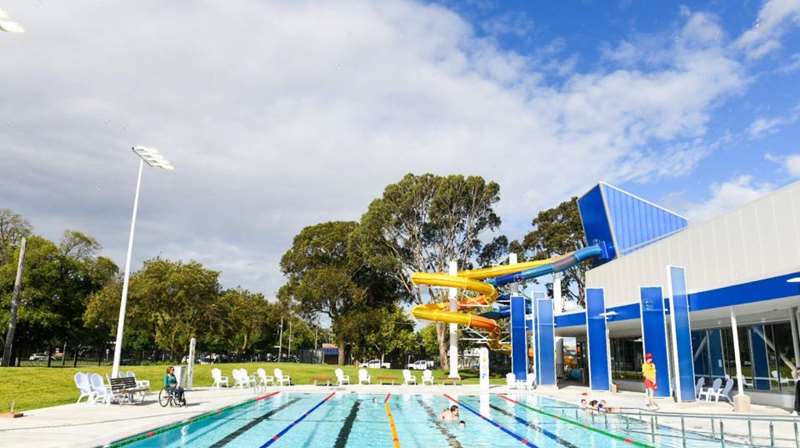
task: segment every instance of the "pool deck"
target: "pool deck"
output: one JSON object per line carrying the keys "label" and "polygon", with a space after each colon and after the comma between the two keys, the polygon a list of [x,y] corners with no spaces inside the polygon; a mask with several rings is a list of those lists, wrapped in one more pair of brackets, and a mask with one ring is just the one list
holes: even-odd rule
{"label": "pool deck", "polygon": [[[278,390],[293,392],[313,392],[320,393],[334,390],[346,393],[404,394],[409,393],[464,395],[475,395],[481,393],[478,385],[450,386],[354,385],[345,387],[303,386],[271,387],[259,390],[226,388],[222,389],[197,388],[186,393],[190,406],[183,408],[163,408],[158,405],[155,394],[150,394],[144,404],[134,405],[71,404],[27,411],[24,417],[15,419],[5,418],[0,419],[0,446],[73,447],[101,446],[117,440],[165,425],[182,421],[207,412],[235,404]],[[586,387],[569,386],[561,389],[540,388],[534,393],[574,404],[589,393],[592,398],[606,399],[611,407],[643,407],[643,394],[634,392],[606,393],[590,393]],[[674,403],[669,399],[658,400],[660,411],[698,413],[719,416],[727,414],[735,415],[730,405],[711,403]],[[789,412],[777,408],[754,405],[751,413],[766,416],[788,416]],[[492,386],[491,393],[505,393],[522,398],[529,392],[509,391],[503,386]],[[711,424],[704,421],[694,421],[687,425],[687,429],[709,429]],[[789,429],[778,425],[775,432],[777,437],[793,437]],[[667,418],[661,424],[671,424]]]}

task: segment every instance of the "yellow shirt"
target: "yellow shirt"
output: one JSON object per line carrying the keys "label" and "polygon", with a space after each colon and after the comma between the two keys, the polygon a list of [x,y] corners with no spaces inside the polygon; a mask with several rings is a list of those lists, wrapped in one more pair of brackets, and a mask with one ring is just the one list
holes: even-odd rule
{"label": "yellow shirt", "polygon": [[645,379],[650,381],[654,383],[656,382],[656,367],[654,363],[650,362],[646,362],[642,364],[642,373]]}

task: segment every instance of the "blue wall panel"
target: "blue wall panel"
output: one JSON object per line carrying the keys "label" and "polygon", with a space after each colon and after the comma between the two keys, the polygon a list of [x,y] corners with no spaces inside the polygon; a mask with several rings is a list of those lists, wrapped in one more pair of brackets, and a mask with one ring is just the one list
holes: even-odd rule
{"label": "blue wall panel", "polygon": [[604,200],[608,211],[612,233],[615,239],[615,250],[618,255],[624,255],[653,242],[684,229],[688,226],[688,220],[674,213],[643,200],[633,195],[608,184],[601,183],[602,196]]}
{"label": "blue wall panel", "polygon": [[764,339],[764,325],[755,325],[750,328],[750,336],[753,364],[753,372],[756,378],[754,384],[756,390],[770,390],[770,372],[767,345]]}
{"label": "blue wall panel", "polygon": [[708,331],[708,349],[710,360],[710,374],[715,377],[724,377],[726,373],[723,358],[722,334],[720,329],[713,329]]}
{"label": "blue wall panel", "polygon": [[511,316],[510,320],[511,328],[512,356],[512,371],[518,380],[523,381],[527,379],[527,335],[525,317],[525,298],[521,296],[512,296],[510,300]]}
{"label": "blue wall panel", "polygon": [[595,241],[605,242],[608,253],[608,258],[613,260],[616,256],[616,252],[611,232],[610,222],[606,214],[600,185],[593,188],[578,200],[578,206],[587,242],[587,244],[594,244]]}
{"label": "blue wall panel", "polygon": [[606,327],[604,296],[603,289],[589,288],[586,292],[587,338],[589,359],[590,383],[592,390],[610,390],[611,376],[610,371],[609,348]]}
{"label": "blue wall panel", "polygon": [[670,302],[671,310],[671,319],[673,334],[673,346],[676,353],[677,363],[675,367],[676,375],[676,385],[678,401],[693,401],[695,397],[695,387],[693,365],[693,351],[691,337],[691,329],[689,319],[689,306],[685,275],[685,269],[672,266],[669,269],[669,280],[671,285],[672,297]]}
{"label": "blue wall panel", "polygon": [[537,337],[536,356],[537,382],[541,385],[556,385],[555,358],[555,345],[554,324],[553,301],[549,299],[536,299],[536,331]]}
{"label": "blue wall panel", "polygon": [[562,314],[555,317],[555,326],[557,327],[584,326],[586,322],[586,316],[584,311],[576,313]]}
{"label": "blue wall panel", "polygon": [[640,289],[641,301],[644,352],[653,354],[653,361],[656,366],[656,382],[657,386],[656,397],[671,397],[668,351],[663,295],[661,287],[644,287]]}

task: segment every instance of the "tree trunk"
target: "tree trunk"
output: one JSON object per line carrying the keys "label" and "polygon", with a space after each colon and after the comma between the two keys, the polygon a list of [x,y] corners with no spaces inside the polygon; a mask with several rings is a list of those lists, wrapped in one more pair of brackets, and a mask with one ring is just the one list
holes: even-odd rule
{"label": "tree trunk", "polygon": [[73,368],[75,368],[77,367],[79,352],[79,347],[76,347],[72,350],[74,350],[73,361]]}
{"label": "tree trunk", "polygon": [[48,344],[47,355],[47,367],[50,368],[52,363],[52,345],[50,344]]}
{"label": "tree trunk", "polygon": [[440,365],[443,370],[449,370],[449,363],[447,353],[448,346],[447,345],[448,342],[446,337],[447,333],[447,328],[446,324],[437,321],[436,326],[438,347],[439,349],[439,355]]}
{"label": "tree trunk", "polygon": [[67,341],[65,340],[63,345],[62,352],[62,361],[61,366],[62,368],[65,367],[66,359],[66,353],[67,345]]}
{"label": "tree trunk", "polygon": [[337,342],[338,348],[338,364],[339,366],[343,366],[345,362],[345,343],[344,338],[338,338]]}

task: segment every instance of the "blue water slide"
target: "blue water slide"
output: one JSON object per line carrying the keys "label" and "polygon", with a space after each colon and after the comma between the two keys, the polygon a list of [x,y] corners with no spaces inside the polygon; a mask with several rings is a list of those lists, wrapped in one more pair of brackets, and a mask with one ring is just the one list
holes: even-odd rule
{"label": "blue water slide", "polygon": [[498,287],[513,283],[520,283],[541,276],[554,273],[561,272],[586,260],[597,257],[605,257],[606,253],[601,245],[595,245],[580,249],[570,254],[558,258],[553,262],[524,271],[501,276],[491,279],[487,279],[486,282]]}

